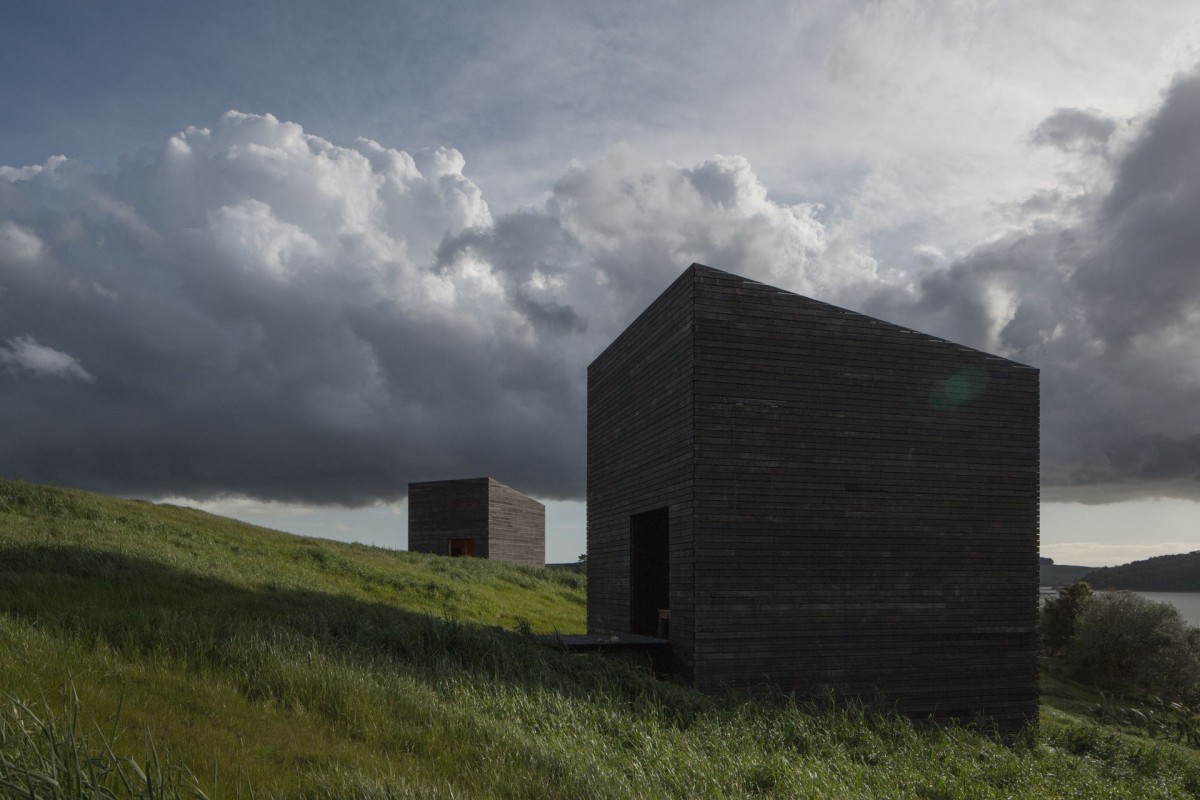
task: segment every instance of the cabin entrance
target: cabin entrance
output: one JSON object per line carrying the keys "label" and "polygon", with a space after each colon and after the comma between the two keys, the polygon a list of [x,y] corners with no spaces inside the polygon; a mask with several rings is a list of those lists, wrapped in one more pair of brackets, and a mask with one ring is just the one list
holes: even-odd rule
{"label": "cabin entrance", "polygon": [[462,556],[475,557],[475,538],[471,537],[458,537],[448,539],[448,555],[452,557],[458,557]]}
{"label": "cabin entrance", "polygon": [[669,580],[670,570],[669,547],[669,511],[666,507],[630,516],[630,633],[669,638]]}

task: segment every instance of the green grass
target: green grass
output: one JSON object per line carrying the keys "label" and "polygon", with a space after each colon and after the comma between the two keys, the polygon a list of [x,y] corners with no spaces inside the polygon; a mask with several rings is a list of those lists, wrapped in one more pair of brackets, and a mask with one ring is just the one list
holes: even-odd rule
{"label": "green grass", "polygon": [[[881,713],[789,702],[786,698],[708,697],[615,661],[564,653],[538,644],[515,630],[578,632],[584,625],[584,578],[571,572],[517,568],[481,561],[432,557],[289,536],[193,511],[0,480],[0,691],[0,796],[207,797],[661,798],[740,797],[904,798],[1193,797],[1200,795],[1200,758],[1193,752],[1087,722],[1076,707],[1048,705],[1039,733],[1009,748],[961,728],[938,731]],[[61,787],[92,774],[99,789],[29,791],[21,770]]]}
{"label": "green grass", "polygon": [[1104,696],[1098,688],[1071,680],[1043,666],[1040,672],[1040,684],[1041,704],[1044,711],[1050,709],[1074,716],[1084,717],[1089,716],[1092,709],[1104,700]]}

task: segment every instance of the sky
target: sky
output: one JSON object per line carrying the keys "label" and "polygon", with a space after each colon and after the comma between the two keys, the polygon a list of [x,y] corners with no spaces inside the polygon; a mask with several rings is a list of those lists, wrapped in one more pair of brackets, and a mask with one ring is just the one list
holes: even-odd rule
{"label": "sky", "polygon": [[1200,547],[1200,11],[1190,2],[752,2],[740,3],[68,2],[15,0],[0,8],[0,475],[191,505],[302,534],[405,547],[407,482],[488,475],[547,502],[547,559],[568,562],[584,551],[585,366],[689,263],[700,262],[1031,364],[1042,369],[1042,553],[1061,563],[1104,565]]}

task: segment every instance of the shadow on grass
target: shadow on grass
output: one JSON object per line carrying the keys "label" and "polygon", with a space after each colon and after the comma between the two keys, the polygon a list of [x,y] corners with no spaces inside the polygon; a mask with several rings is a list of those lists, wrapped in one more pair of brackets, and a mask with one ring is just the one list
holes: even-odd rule
{"label": "shadow on grass", "polygon": [[433,684],[455,677],[478,683],[501,683],[527,691],[549,691],[572,697],[597,696],[659,713],[669,707],[671,716],[690,715],[709,703],[684,687],[658,681],[644,671],[599,657],[572,655],[503,629],[444,619],[350,596],[268,585],[249,588],[183,570],[143,557],[75,546],[19,546],[0,549],[0,613],[88,642],[99,638],[116,651],[131,657],[165,657],[235,677],[250,696],[258,693],[254,685],[255,660],[319,655],[324,662],[376,670],[395,669]]}

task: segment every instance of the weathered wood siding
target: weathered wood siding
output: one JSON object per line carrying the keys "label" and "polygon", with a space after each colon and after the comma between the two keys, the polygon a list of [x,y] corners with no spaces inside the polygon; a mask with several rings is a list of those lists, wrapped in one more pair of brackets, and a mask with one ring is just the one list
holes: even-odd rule
{"label": "weathered wood siding", "polygon": [[542,504],[491,478],[473,478],[409,484],[409,551],[447,555],[449,538],[474,537],[476,542],[475,556],[510,563],[542,567],[545,562],[545,510]]}
{"label": "weathered wood siding", "polygon": [[[602,389],[604,401],[589,399],[589,597],[601,600],[588,624],[619,630],[621,600],[629,588],[619,582],[629,550],[620,540],[620,519],[658,502],[656,475],[670,475],[681,506],[689,506],[690,636],[673,644],[700,687],[772,683],[787,690],[886,695],[909,715],[967,719],[985,715],[1009,733],[1037,714],[1036,626],[1038,531],[1038,373],[1026,366],[696,264],[600,358],[590,374],[589,395]],[[638,389],[657,380],[675,405],[682,379],[693,404],[666,449],[648,435],[664,426],[640,423],[654,401]],[[636,376],[619,365],[652,365],[665,351],[664,330],[691,311],[690,342],[676,342],[671,351],[690,354],[691,373],[673,377]],[[619,447],[604,444],[600,431],[629,431]],[[593,494],[592,477],[605,479],[602,495]],[[691,295],[684,309],[663,301]]]}
{"label": "weathered wood siding", "polygon": [[408,487],[408,503],[409,551],[448,555],[447,541],[453,537],[474,537],[476,541],[476,557],[488,558],[488,478],[466,479],[410,483]]}
{"label": "weathered wood siding", "polygon": [[588,438],[587,442],[588,632],[626,632],[630,630],[630,516],[661,508],[669,509],[671,639],[686,668],[690,668],[692,645],[692,446],[692,278],[685,273],[590,365],[588,372]]}
{"label": "weathered wood siding", "polygon": [[538,567],[545,566],[545,505],[493,479],[488,480],[488,513],[489,521],[488,542],[490,559],[507,563]]}
{"label": "weathered wood siding", "polygon": [[695,271],[695,400],[696,680],[700,685],[751,684],[765,679],[789,689],[868,693],[880,690],[909,714],[970,719],[980,713],[1011,730],[1037,713],[1036,629],[1039,483],[1038,372],[1032,368],[725,273],[698,267]]}

